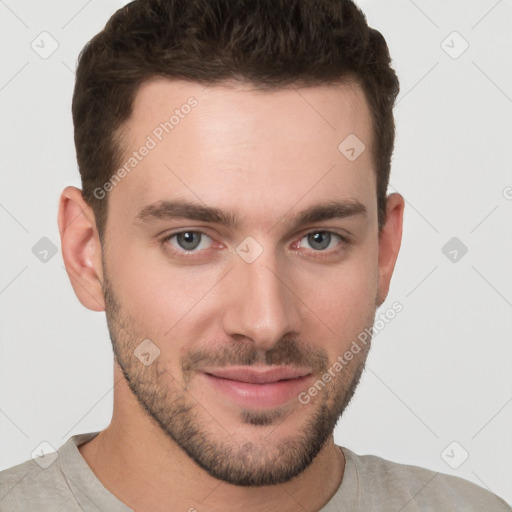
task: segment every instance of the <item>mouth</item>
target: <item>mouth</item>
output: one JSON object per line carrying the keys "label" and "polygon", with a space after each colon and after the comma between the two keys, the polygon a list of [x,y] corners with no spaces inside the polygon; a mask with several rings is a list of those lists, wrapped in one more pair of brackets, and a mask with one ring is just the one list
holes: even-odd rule
{"label": "mouth", "polygon": [[204,368],[201,373],[207,385],[215,391],[217,396],[219,392],[232,403],[241,407],[264,409],[279,407],[296,398],[301,391],[305,389],[312,378],[311,369],[286,366],[275,367],[241,366],[222,368]]}

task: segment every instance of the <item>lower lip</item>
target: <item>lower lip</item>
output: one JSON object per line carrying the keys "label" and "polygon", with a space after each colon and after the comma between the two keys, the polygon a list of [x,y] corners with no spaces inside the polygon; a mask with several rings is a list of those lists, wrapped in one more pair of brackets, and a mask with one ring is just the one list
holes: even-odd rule
{"label": "lower lip", "polygon": [[291,400],[296,399],[300,392],[307,388],[308,384],[311,379],[311,375],[297,378],[262,384],[250,383],[216,377],[210,374],[202,373],[208,383],[238,405],[245,407],[264,408],[271,408],[280,406],[285,404]]}

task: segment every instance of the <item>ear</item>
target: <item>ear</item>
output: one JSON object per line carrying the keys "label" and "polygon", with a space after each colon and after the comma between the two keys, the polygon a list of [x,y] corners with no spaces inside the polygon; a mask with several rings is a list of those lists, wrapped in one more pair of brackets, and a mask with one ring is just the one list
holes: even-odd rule
{"label": "ear", "polygon": [[388,294],[391,279],[400,248],[402,235],[404,204],[404,200],[402,196],[396,192],[387,196],[386,209],[386,218],[385,223],[379,235],[379,253],[378,262],[379,272],[378,287],[377,306],[380,306],[385,300]]}
{"label": "ear", "polygon": [[105,306],[102,289],[103,275],[101,253],[101,247],[97,231],[95,217],[91,207],[84,201],[81,189],[69,186],[64,189],[60,198],[58,217],[58,223],[61,239],[62,253],[66,269],[76,296],[85,307],[94,311],[105,311]]}

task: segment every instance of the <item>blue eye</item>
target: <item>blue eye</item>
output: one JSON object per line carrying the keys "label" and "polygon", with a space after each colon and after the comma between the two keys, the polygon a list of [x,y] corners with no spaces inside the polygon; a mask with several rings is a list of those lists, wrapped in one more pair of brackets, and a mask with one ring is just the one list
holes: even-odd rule
{"label": "blue eye", "polygon": [[169,242],[172,246],[178,250],[189,252],[208,248],[208,244],[204,242],[204,238],[211,240],[206,234],[199,231],[188,230],[172,234],[165,238],[164,241]]}
{"label": "blue eye", "polygon": [[[327,231],[313,231],[305,235],[301,240],[306,239],[308,244],[316,251],[325,251],[325,249],[333,248],[339,245],[339,240],[344,241],[343,237],[335,233]],[[338,243],[331,245],[333,241],[335,242],[337,237]]]}
{"label": "blue eye", "polygon": [[[163,238],[162,242],[169,252],[178,257],[182,256],[188,259],[196,257],[199,258],[207,257],[207,255],[213,256],[211,252],[206,250],[211,248],[215,245],[215,241],[204,232],[197,230],[183,230],[168,235]],[[293,249],[301,249],[305,243],[310,247],[304,247],[310,255],[315,253],[317,258],[326,257],[330,257],[343,251],[350,244],[350,240],[334,232],[325,230],[315,230],[309,232],[293,244]],[[218,248],[223,246],[217,243]]]}

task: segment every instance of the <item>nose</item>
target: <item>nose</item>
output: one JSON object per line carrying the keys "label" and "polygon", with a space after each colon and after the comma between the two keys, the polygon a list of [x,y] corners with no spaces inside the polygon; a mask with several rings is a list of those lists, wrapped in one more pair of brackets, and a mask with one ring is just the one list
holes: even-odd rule
{"label": "nose", "polygon": [[[236,257],[234,267],[229,276],[226,291],[228,299],[223,319],[223,326],[226,333],[232,337],[238,339],[243,338],[250,339],[258,349],[265,351],[271,349],[283,336],[298,335],[301,329],[300,299],[294,289],[289,270],[290,266],[284,261],[278,262],[275,254],[265,250],[254,262],[248,263],[241,258]],[[283,269],[287,266],[288,270]]]}

